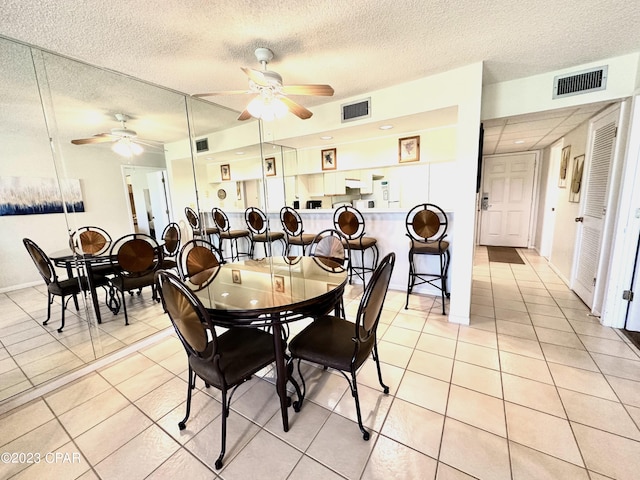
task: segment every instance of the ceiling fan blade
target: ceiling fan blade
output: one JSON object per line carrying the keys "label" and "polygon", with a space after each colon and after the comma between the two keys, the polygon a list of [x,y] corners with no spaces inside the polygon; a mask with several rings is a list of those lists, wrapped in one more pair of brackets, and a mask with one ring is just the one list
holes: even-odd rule
{"label": "ceiling fan blade", "polygon": [[241,67],[242,71],[255,83],[260,86],[268,86],[269,84],[266,78],[261,71],[248,68],[244,67]]}
{"label": "ceiling fan blade", "polygon": [[71,143],[77,145],[89,144],[102,143],[114,141],[117,139],[113,135],[105,133],[94,135],[94,136],[90,138],[80,139],[71,140]]}
{"label": "ceiling fan blade", "polygon": [[308,85],[287,85],[282,87],[282,92],[286,94],[295,95],[303,95],[326,96],[331,96],[334,94],[334,90],[331,86],[327,85],[317,84],[312,84]]}
{"label": "ceiling fan blade", "polygon": [[236,119],[242,121],[252,118],[252,115],[246,109],[239,115],[240,116]]}
{"label": "ceiling fan blade", "polygon": [[159,149],[163,149],[165,145],[161,142],[155,141],[156,140],[151,140],[136,138],[136,139],[131,141],[132,143],[136,143],[147,147]]}
{"label": "ceiling fan blade", "polygon": [[284,96],[277,97],[287,106],[290,112],[302,119],[307,119],[311,117],[313,113],[301,105],[288,98]]}
{"label": "ceiling fan blade", "polygon": [[222,91],[207,93],[193,94],[192,97],[200,98],[209,96],[230,95],[240,94],[244,94],[251,93],[247,90],[231,90],[227,91]]}

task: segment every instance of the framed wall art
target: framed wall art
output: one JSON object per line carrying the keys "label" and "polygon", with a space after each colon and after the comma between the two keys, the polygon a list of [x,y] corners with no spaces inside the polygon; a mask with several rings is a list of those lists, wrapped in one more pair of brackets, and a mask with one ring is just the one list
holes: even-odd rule
{"label": "framed wall art", "polygon": [[322,163],[322,170],[335,170],[337,162],[337,155],[335,147],[334,149],[325,149],[321,151]]}
{"label": "framed wall art", "polygon": [[275,275],[274,278],[274,288],[275,292],[282,293],[286,292],[285,291],[285,287],[284,278],[283,276]]}
{"label": "framed wall art", "polygon": [[63,213],[65,209],[69,212],[84,212],[85,210],[80,182],[78,179],[60,179],[60,183],[54,178],[10,177],[0,177],[0,216]]}
{"label": "framed wall art", "polygon": [[229,164],[225,164],[220,166],[221,170],[221,180],[224,181],[229,181],[230,179],[230,166]]}
{"label": "framed wall art", "polygon": [[265,175],[268,176],[275,176],[276,174],[276,160],[274,157],[270,157],[265,159]]}
{"label": "framed wall art", "polygon": [[573,203],[578,203],[580,200],[582,185],[583,170],[584,166],[585,155],[581,155],[574,158],[573,163],[573,169],[570,188],[569,197],[569,201]]}
{"label": "framed wall art", "polygon": [[565,188],[567,181],[567,172],[569,164],[571,147],[570,145],[563,148],[562,150],[560,166],[559,175],[558,188]]}
{"label": "framed wall art", "polygon": [[399,163],[419,161],[420,159],[420,136],[413,136],[399,139]]}
{"label": "framed wall art", "polygon": [[233,269],[231,273],[232,278],[232,282],[236,284],[241,284],[242,282],[241,278],[241,274],[240,270],[237,270]]}

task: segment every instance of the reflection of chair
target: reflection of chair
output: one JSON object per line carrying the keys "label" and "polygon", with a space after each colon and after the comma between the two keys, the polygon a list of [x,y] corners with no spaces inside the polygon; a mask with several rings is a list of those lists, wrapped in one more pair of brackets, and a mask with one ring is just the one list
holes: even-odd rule
{"label": "reflection of chair", "polygon": [[250,233],[251,244],[250,253],[250,258],[254,257],[256,243],[262,243],[264,248],[265,256],[271,256],[271,244],[275,241],[281,241],[283,246],[283,256],[286,249],[285,236],[283,232],[275,232],[270,229],[268,219],[263,211],[255,207],[250,207],[245,210],[245,220]]}
{"label": "reflection of chair", "polygon": [[302,219],[296,210],[290,207],[284,206],[280,212],[280,218],[286,237],[287,246],[286,249],[286,253],[288,256],[291,245],[296,245],[302,247],[302,255],[304,255],[306,247],[311,244],[316,236],[315,234],[304,233]]}
{"label": "reflection of chair", "polygon": [[[425,203],[416,206],[410,210],[406,218],[407,235],[410,239],[409,258],[409,271],[405,309],[408,309],[409,296],[415,285],[428,284],[439,289],[441,293],[443,314],[445,314],[445,298],[450,296],[447,290],[447,275],[450,258],[449,242],[444,240],[447,234],[448,220],[444,210],[433,204]],[[414,255],[420,255],[439,256],[439,273],[420,273],[416,267]],[[440,285],[433,284],[439,281]]]}
{"label": "reflection of chair", "polygon": [[333,271],[346,271],[349,267],[351,253],[349,244],[346,238],[340,231],[333,229],[327,229],[317,234],[311,243],[308,251],[309,255],[325,261],[324,264]]}
{"label": "reflection of chair", "polygon": [[177,223],[173,222],[167,225],[164,230],[162,235],[163,241],[163,258],[161,268],[166,269],[177,268],[177,263],[176,258],[180,249],[181,235],[180,227]]}
{"label": "reflection of chair", "polygon": [[218,249],[211,243],[205,240],[195,239],[186,243],[182,248],[178,256],[178,267],[181,278],[184,280],[188,279],[199,273],[215,268],[224,263],[222,256]]}
{"label": "reflection of chair", "polygon": [[240,252],[238,248],[238,239],[243,238],[250,242],[250,234],[248,230],[230,230],[230,224],[227,215],[220,208],[212,208],[212,215],[217,228],[220,239],[220,250],[223,251],[223,240],[229,240],[231,251],[231,260],[238,259],[240,255],[249,255],[249,252]]}
{"label": "reflection of chair", "polygon": [[218,335],[207,312],[197,297],[174,275],[166,271],[161,271],[157,273],[158,285],[165,309],[186,351],[189,366],[186,411],[184,419],[179,422],[179,429],[185,429],[190,413],[192,391],[195,387],[196,377],[200,377],[207,387],[211,385],[220,390],[222,394],[221,437],[221,450],[214,467],[220,470],[226,447],[226,425],[230,410],[230,405],[233,394],[238,386],[251,378],[255,373],[275,361],[273,335],[257,328],[232,328]]}
{"label": "reflection of chair", "polygon": [[[355,265],[351,257],[350,262],[349,283],[351,283],[353,272],[362,279],[364,285],[366,285],[365,276],[366,272],[373,272],[377,266],[378,256],[377,239],[365,236],[365,222],[361,212],[349,205],[345,205],[338,208],[334,211],[333,221],[336,228],[347,237],[351,251],[360,251],[360,265]],[[365,259],[365,252],[370,249],[373,253],[371,266],[366,266]]]}
{"label": "reflection of chair", "polygon": [[[390,389],[383,383],[377,347],[376,331],[395,261],[395,253],[389,253],[379,264],[365,290],[357,314],[355,323],[337,316],[327,315],[317,319],[292,339],[289,344],[292,361],[298,358],[298,372],[302,380],[302,396],[293,407],[300,408],[306,392],[306,387],[300,368],[300,361],[304,360],[340,371],[347,380],[355,401],[358,424],[365,440],[369,440],[369,433],[363,427],[357,385],[356,372],[372,352],[377,368],[379,382],[386,394]],[[351,379],[344,373],[350,371]]]}
{"label": "reflection of chair", "polygon": [[[99,256],[105,253],[111,247],[112,239],[110,235],[103,228],[92,226],[84,226],[79,228],[70,235],[70,246],[74,253],[81,255],[86,255]],[[91,267],[91,271],[94,277],[108,275],[112,275],[116,273],[111,265],[106,258],[103,263],[94,263]]]}
{"label": "reflection of chair", "polygon": [[[74,298],[74,303],[77,311],[79,308],[76,295],[83,291],[88,291],[88,283],[86,277],[72,277],[65,280],[60,280],[50,259],[34,241],[24,237],[23,242],[28,252],[35,264],[40,274],[47,285],[48,299],[47,317],[43,324],[46,325],[50,319],[51,311],[51,306],[55,296],[60,296],[62,305],[61,324],[57,331],[61,333],[65,325],[65,311],[70,298]],[[96,277],[94,279],[96,286],[104,286],[108,284],[108,280],[104,277]],[[64,297],[68,297],[66,301]]]}
{"label": "reflection of chair", "polygon": [[110,260],[113,266],[118,268],[117,275],[109,281],[121,294],[125,318],[125,324],[129,325],[124,292],[137,289],[139,296],[143,287],[152,286],[153,298],[157,299],[154,280],[154,274],[161,264],[162,260],[162,250],[154,238],[141,232],[124,236],[114,242],[110,252]]}
{"label": "reflection of chair", "polygon": [[201,217],[190,207],[185,207],[185,215],[192,230],[192,238],[206,238],[210,241],[214,240],[212,237],[218,234],[218,229],[215,227],[207,227],[202,224]]}

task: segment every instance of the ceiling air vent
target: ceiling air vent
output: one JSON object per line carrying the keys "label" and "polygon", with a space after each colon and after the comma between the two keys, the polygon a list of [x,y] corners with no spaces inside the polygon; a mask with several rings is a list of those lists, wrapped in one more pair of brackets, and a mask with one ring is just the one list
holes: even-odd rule
{"label": "ceiling air vent", "polygon": [[198,153],[201,152],[205,152],[209,150],[208,147],[208,140],[209,139],[205,138],[204,139],[196,140],[196,149]]}
{"label": "ceiling air vent", "polygon": [[596,91],[606,89],[606,85],[608,66],[602,66],[568,75],[554,77],[553,99]]}
{"label": "ceiling air vent", "polygon": [[371,115],[371,111],[370,98],[367,99],[347,104],[341,105],[342,119],[341,118],[342,123],[356,120],[372,116]]}

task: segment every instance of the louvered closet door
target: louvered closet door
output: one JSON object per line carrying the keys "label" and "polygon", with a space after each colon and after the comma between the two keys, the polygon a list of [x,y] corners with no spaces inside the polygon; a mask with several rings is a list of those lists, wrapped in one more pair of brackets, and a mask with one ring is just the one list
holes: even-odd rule
{"label": "louvered closet door", "polygon": [[572,284],[572,288],[590,308],[594,307],[593,302],[599,266],[608,252],[601,252],[602,235],[608,195],[608,188],[615,143],[615,138],[619,114],[619,108],[594,122],[590,140],[589,156],[586,160],[584,171],[588,175],[582,180],[584,198],[581,199],[581,216],[584,220],[578,224],[577,263]]}

